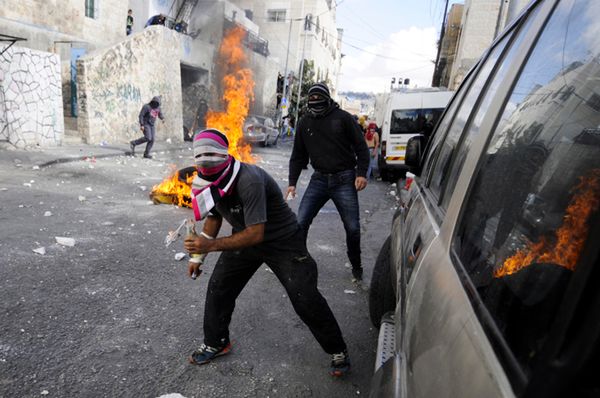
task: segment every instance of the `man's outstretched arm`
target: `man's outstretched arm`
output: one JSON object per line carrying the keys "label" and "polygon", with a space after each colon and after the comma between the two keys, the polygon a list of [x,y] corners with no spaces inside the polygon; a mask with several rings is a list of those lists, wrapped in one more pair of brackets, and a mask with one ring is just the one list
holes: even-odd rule
{"label": "man's outstretched arm", "polygon": [[[253,246],[260,243],[264,240],[265,223],[248,226],[243,230],[230,236],[209,240],[202,236],[192,236],[185,239],[184,246],[187,251],[192,254],[198,254],[219,251],[234,251]],[[206,230],[206,222],[204,231],[208,236],[213,236]]]}

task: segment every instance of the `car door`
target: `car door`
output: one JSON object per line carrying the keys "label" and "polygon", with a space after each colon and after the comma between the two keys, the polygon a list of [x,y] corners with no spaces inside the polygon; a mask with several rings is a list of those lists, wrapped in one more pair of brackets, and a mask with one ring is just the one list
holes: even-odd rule
{"label": "car door", "polygon": [[[511,384],[486,340],[476,317],[469,309],[468,297],[452,264],[449,251],[449,234],[455,221],[456,207],[467,190],[459,181],[468,181],[507,92],[519,69],[514,66],[522,63],[552,7],[552,2],[546,1],[535,7],[497,41],[466,86],[461,87],[463,97],[455,113],[446,113],[429,148],[424,170],[418,184],[422,205],[429,218],[440,229],[432,234],[421,227],[411,228],[416,234],[405,234],[404,250],[407,263],[414,263],[407,279],[406,295],[401,343],[405,357],[406,391],[409,397],[491,397],[512,395]],[[415,218],[410,220],[412,209],[408,214],[406,224],[422,221]],[[419,240],[422,248],[415,252]]]}

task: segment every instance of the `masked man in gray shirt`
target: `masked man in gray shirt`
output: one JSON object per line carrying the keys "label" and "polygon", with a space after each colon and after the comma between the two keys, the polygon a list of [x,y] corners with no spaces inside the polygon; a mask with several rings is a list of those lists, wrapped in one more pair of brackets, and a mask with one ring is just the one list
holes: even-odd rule
{"label": "masked man in gray shirt", "polygon": [[[261,168],[235,160],[228,152],[228,139],[216,129],[207,129],[195,135],[193,145],[198,174],[192,185],[194,214],[197,221],[205,219],[201,235],[186,238],[184,245],[190,254],[200,254],[218,251],[222,252],[214,268],[208,284],[204,317],[204,344],[189,357],[190,363],[199,365],[207,363],[218,356],[226,354],[231,350],[229,326],[237,297],[258,268],[264,263],[269,266],[286,290],[296,312],[308,327],[325,352],[332,355],[330,374],[335,377],[342,376],[351,368],[345,345],[339,326],[327,302],[317,288],[317,265],[306,249],[304,237],[295,216],[285,201],[275,180]],[[224,218],[233,228],[232,236],[210,239],[218,235]],[[198,274],[200,264],[189,263],[189,276]]]}

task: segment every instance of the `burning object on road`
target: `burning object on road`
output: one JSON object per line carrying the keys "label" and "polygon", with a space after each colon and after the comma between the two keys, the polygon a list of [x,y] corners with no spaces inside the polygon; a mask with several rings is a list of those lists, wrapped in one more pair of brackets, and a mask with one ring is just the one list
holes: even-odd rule
{"label": "burning object on road", "polygon": [[154,204],[173,204],[178,206],[191,208],[191,185],[194,178],[197,174],[197,169],[193,166],[177,170],[178,171],[173,170],[169,176],[159,184],[153,186],[151,193],[148,195]]}

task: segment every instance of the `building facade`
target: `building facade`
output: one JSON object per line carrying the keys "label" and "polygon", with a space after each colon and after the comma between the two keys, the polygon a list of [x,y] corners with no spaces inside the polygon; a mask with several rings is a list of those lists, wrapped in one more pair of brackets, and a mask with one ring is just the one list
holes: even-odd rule
{"label": "building facade", "polygon": [[[329,84],[331,92],[335,96],[337,90],[338,78],[341,66],[341,48],[342,30],[337,28],[335,4],[330,0],[289,0],[285,1],[275,0],[232,0],[235,4],[242,8],[247,16],[259,26],[261,35],[269,41],[269,53],[281,67],[279,71],[283,76],[286,71],[297,77],[300,72],[301,60],[305,59],[313,62],[316,81],[325,81]],[[273,76],[274,81],[278,76]]]}
{"label": "building facade", "polygon": [[[521,13],[528,3],[528,0],[465,0],[461,15],[459,28],[456,29],[457,16],[459,12],[459,5],[453,5],[447,17],[445,36],[441,44],[441,54],[435,69],[441,73],[440,86],[445,86],[452,90],[456,90],[464,78],[466,74],[476,63],[493,41],[503,30],[509,24]],[[457,29],[459,33],[457,44],[453,43]],[[455,48],[453,60],[451,56],[453,46]],[[443,53],[449,54],[445,57],[441,56]],[[446,42],[446,35],[450,36]]]}
{"label": "building facade", "polygon": [[440,55],[436,69],[438,84],[435,84],[435,77],[433,86],[446,87],[450,87],[450,74],[454,64],[458,49],[459,38],[461,31],[461,22],[464,8],[463,4],[452,4],[447,16],[445,30],[442,42],[441,43]]}

